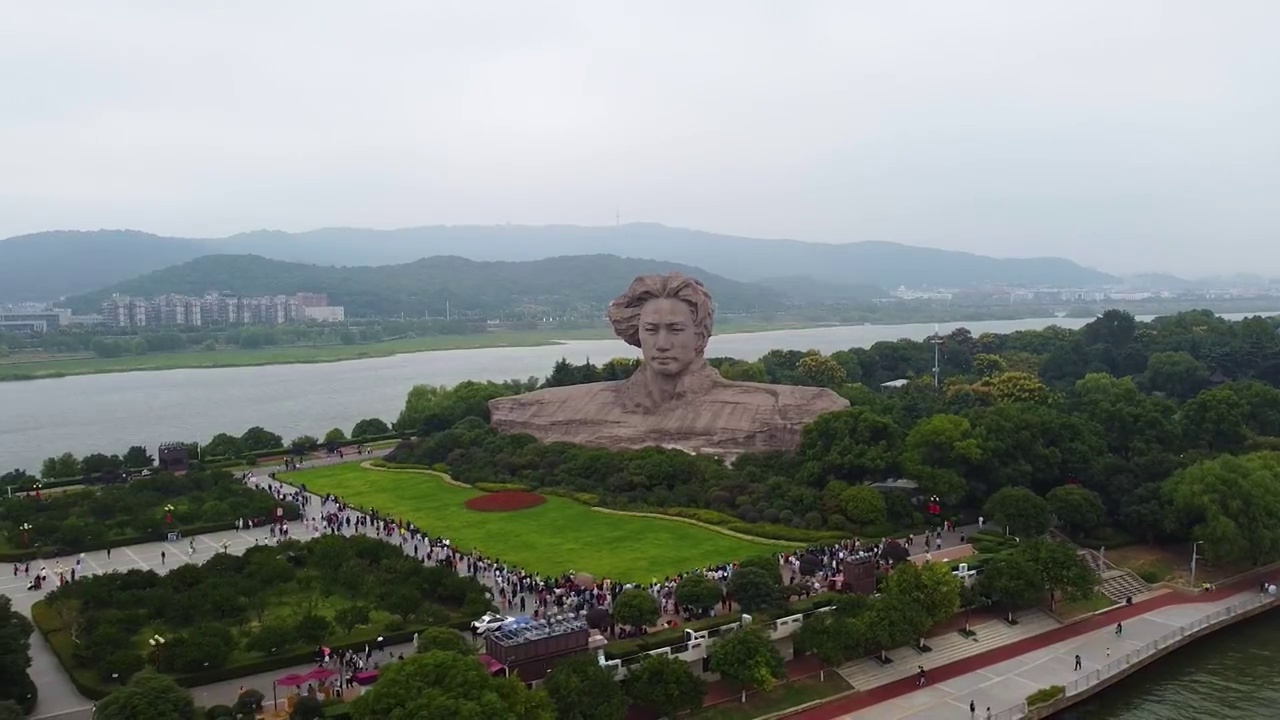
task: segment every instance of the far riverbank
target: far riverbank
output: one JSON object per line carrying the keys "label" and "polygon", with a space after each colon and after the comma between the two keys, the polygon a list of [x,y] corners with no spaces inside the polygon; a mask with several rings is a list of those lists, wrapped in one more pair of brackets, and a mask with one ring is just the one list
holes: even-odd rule
{"label": "far riverbank", "polygon": [[[192,349],[174,352],[160,352],[101,359],[88,354],[72,356],[44,355],[24,361],[16,354],[0,359],[0,381],[35,380],[85,375],[185,369],[207,369],[299,364],[331,363],[439,351],[552,346],[575,341],[606,340],[615,337],[609,327],[537,330],[498,330],[462,335],[431,335],[395,339],[375,343],[277,346],[256,349],[222,348],[214,350]],[[855,327],[867,325],[887,325],[891,323],[845,323],[817,320],[762,321],[731,318],[716,323],[717,334],[741,334],[834,327]],[[1002,313],[995,317],[958,318],[957,322],[981,322],[1005,319],[1015,320],[1039,317],[1035,307],[1024,313]]]}
{"label": "far riverbank", "polygon": [[[536,330],[492,329],[471,334],[404,337],[372,343],[280,345],[253,349],[220,346],[215,349],[194,348],[173,352],[156,352],[107,358],[88,354],[45,354],[38,351],[13,351],[7,356],[0,352],[0,382],[47,379],[85,375],[189,369],[209,369],[331,363],[398,356],[425,352],[550,346],[579,341],[605,340],[614,338],[610,328],[604,324],[595,327]],[[864,313],[754,316],[721,316],[716,323],[716,335],[749,334],[780,331],[831,328],[882,327],[915,324],[943,323],[952,325],[1050,318],[1054,315],[1044,306],[953,306],[943,305],[896,312],[877,319]],[[1199,303],[1221,314],[1267,313],[1252,300]],[[1194,304],[1172,303],[1156,306],[1149,303],[1129,303],[1125,308],[1137,315],[1169,314],[1191,309]],[[1067,313],[1058,313],[1059,317],[1076,325],[1095,316],[1094,309],[1078,307]]]}

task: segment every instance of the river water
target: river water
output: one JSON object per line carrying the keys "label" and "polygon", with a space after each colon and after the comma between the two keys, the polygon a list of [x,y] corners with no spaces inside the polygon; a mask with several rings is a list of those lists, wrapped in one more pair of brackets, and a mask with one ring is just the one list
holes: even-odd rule
{"label": "river water", "polygon": [[1280,718],[1280,683],[1276,683],[1276,672],[1280,665],[1280,614],[1269,612],[1248,621],[1212,634],[1156,662],[1153,666],[1103,691],[1093,699],[1056,716],[1054,720],[1264,720]]}

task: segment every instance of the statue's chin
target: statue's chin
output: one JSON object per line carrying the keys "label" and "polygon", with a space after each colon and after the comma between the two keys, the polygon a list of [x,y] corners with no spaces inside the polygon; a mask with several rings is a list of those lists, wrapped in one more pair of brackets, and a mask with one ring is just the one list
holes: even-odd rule
{"label": "statue's chin", "polygon": [[668,376],[677,376],[685,373],[690,366],[686,364],[680,365],[672,364],[666,365],[650,364],[651,371],[657,374]]}

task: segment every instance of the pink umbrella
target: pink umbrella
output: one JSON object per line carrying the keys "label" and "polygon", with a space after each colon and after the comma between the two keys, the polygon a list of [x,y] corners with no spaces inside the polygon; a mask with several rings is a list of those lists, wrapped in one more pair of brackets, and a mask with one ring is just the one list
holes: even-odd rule
{"label": "pink umbrella", "polygon": [[311,681],[310,673],[303,675],[291,673],[275,680],[275,683],[279,685],[295,687],[303,685]]}
{"label": "pink umbrella", "polygon": [[308,679],[318,682],[321,682],[330,678],[337,674],[335,671],[324,668],[318,668],[307,674]]}

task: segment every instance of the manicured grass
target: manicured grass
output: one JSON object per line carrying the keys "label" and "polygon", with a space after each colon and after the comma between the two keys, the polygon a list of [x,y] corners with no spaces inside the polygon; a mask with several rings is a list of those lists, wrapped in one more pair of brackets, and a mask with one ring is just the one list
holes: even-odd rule
{"label": "manicured grass", "polygon": [[692,569],[777,551],[774,546],[742,540],[680,522],[602,513],[568,499],[552,496],[541,506],[508,513],[477,512],[466,509],[463,502],[484,493],[476,490],[450,485],[433,473],[377,471],[353,465],[338,465],[289,473],[281,478],[293,484],[305,484],[312,492],[337,494],[356,507],[373,507],[385,514],[412,521],[430,535],[447,536],[457,548],[473,549],[536,573],[557,574],[569,571],[588,572],[596,576],[646,582]]}
{"label": "manicured grass", "polygon": [[1053,611],[1057,616],[1065,620],[1085,615],[1112,607],[1116,602],[1099,592],[1095,593],[1084,600],[1066,603],[1059,603]]}
{"label": "manicured grass", "polygon": [[833,670],[827,670],[825,682],[821,682],[817,676],[799,679],[785,683],[766,693],[754,693],[748,696],[746,704],[736,700],[729,700],[694,713],[690,716],[702,720],[750,720],[827,698],[849,690],[854,689]]}

